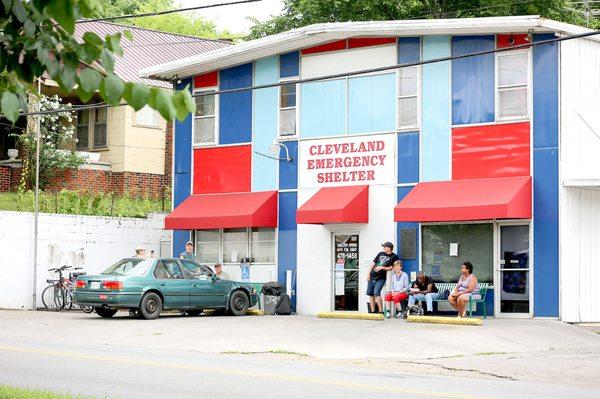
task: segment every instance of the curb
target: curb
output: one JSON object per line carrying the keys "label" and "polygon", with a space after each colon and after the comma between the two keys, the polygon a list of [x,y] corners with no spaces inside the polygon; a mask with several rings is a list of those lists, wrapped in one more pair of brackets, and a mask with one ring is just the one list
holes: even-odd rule
{"label": "curb", "polygon": [[384,315],[379,313],[367,313],[345,312],[321,312],[323,313],[318,313],[317,318],[341,319],[349,319],[370,320],[385,320]]}
{"label": "curb", "polygon": [[443,324],[450,325],[448,324],[457,325],[461,325],[482,326],[482,320],[478,318],[458,318],[454,317],[432,316],[420,316],[410,315],[406,320],[409,322],[422,323]]}
{"label": "curb", "polygon": [[[263,310],[253,309],[249,309],[246,314],[248,316],[264,316],[264,312]],[[208,309],[204,310],[204,315],[208,316],[213,315],[216,313],[216,310],[212,309]]]}

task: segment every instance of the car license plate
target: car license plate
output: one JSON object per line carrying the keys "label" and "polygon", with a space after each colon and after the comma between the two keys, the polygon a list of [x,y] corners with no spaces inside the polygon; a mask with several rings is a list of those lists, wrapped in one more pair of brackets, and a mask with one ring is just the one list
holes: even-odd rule
{"label": "car license plate", "polygon": [[90,283],[90,289],[99,289],[100,287],[100,282],[98,281],[93,281],[91,282]]}

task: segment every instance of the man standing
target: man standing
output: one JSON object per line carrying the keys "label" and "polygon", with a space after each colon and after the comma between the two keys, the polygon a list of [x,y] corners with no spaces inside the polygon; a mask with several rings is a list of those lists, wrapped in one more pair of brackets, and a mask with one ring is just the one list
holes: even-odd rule
{"label": "man standing", "polygon": [[224,272],[220,263],[216,263],[214,267],[215,271],[215,273],[219,279],[226,280],[230,280],[228,273]]}
{"label": "man standing", "polygon": [[188,241],[185,246],[185,251],[181,253],[179,257],[182,259],[194,260],[195,262],[196,258],[194,254],[194,246],[192,242]]}
{"label": "man standing", "polygon": [[383,306],[381,296],[381,291],[386,281],[387,271],[391,270],[395,261],[400,259],[393,251],[394,245],[390,242],[386,242],[382,244],[382,251],[376,255],[370,268],[367,277],[368,282],[366,294],[369,296],[371,312],[374,313],[376,312],[375,304],[377,304],[379,313],[383,313]]}

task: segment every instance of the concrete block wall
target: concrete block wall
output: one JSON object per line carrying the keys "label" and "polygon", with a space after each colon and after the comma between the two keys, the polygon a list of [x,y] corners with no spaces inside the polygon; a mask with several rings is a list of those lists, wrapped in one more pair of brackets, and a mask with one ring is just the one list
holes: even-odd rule
{"label": "concrete block wall", "polygon": [[[166,247],[165,243],[170,242],[170,231],[164,230],[164,214],[152,214],[145,219],[49,214],[39,214],[39,223],[37,291],[38,297],[37,306],[42,306],[41,294],[46,285],[46,279],[56,277],[46,269],[66,264],[74,264],[77,259],[81,259],[84,270],[89,274],[99,273],[123,257],[133,256],[136,245],[143,245],[148,251],[154,250],[156,255],[160,255],[161,246]],[[0,212],[0,281],[4,282],[0,295],[0,308],[17,309],[32,308],[33,283],[34,213],[10,212]]]}

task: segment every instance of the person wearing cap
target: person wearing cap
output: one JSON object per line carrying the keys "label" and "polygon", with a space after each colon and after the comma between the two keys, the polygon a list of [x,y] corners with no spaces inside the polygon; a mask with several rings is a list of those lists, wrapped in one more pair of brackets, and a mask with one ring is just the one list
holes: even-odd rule
{"label": "person wearing cap", "polygon": [[192,242],[188,241],[185,245],[185,251],[180,254],[179,257],[180,259],[194,260],[195,262],[196,258],[194,252],[194,246]]}
{"label": "person wearing cap", "polygon": [[138,245],[135,250],[135,258],[147,258],[144,246]]}
{"label": "person wearing cap", "polygon": [[[387,272],[392,269],[395,261],[400,259],[393,251],[394,245],[390,242],[386,242],[382,244],[382,251],[377,254],[370,267],[367,276],[368,284],[366,293],[369,297],[370,303],[370,310],[372,313],[383,312],[383,306],[381,296],[381,291],[386,282]],[[378,307],[376,311],[376,303]]]}
{"label": "person wearing cap", "polygon": [[230,280],[230,276],[225,272],[223,271],[222,266],[219,262],[214,265],[215,273],[219,279],[226,280]]}

